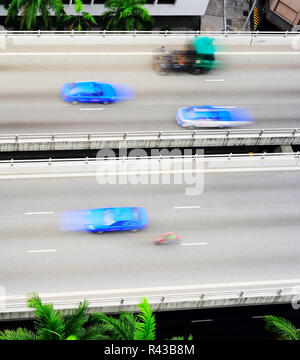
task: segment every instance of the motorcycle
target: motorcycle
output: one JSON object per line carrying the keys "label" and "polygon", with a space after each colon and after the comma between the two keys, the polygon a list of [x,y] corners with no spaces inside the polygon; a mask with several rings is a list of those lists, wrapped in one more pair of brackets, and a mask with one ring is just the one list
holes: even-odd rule
{"label": "motorcycle", "polygon": [[181,238],[173,233],[164,233],[166,234],[162,234],[155,242],[156,245],[175,245],[179,243]]}

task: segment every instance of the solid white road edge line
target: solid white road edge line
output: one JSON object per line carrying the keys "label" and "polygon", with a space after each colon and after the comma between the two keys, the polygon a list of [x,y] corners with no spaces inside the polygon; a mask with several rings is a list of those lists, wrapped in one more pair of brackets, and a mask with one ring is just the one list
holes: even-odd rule
{"label": "solid white road edge line", "polygon": [[[117,56],[124,55],[134,55],[132,56],[141,55],[147,56],[152,55],[156,55],[159,53],[153,52],[39,52],[19,52],[1,53],[0,51],[0,56],[58,56],[64,56],[68,55],[73,56],[92,56],[101,55],[99,56],[108,55],[119,55]],[[300,52],[294,51],[287,51],[279,52],[281,51],[273,52],[215,52],[216,55],[300,55]]]}
{"label": "solid white road edge line", "polygon": [[296,167],[281,167],[259,168],[242,168],[220,169],[212,169],[190,170],[154,171],[121,172],[112,172],[106,173],[102,175],[96,172],[72,173],[41,174],[11,175],[0,175],[0,180],[13,179],[20,179],[43,178],[51,178],[74,177],[109,176],[115,176],[134,175],[138,174],[139,175],[169,174],[175,174],[190,173],[194,174],[199,173],[219,173],[246,172],[259,172],[282,171],[300,171],[300,166]]}

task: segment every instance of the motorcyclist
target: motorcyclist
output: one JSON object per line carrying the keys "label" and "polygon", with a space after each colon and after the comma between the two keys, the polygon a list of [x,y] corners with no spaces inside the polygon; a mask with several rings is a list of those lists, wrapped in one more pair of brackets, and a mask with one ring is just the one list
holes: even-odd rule
{"label": "motorcyclist", "polygon": [[163,239],[169,241],[176,240],[176,236],[175,234],[171,232],[172,233],[168,233],[164,234]]}
{"label": "motorcyclist", "polygon": [[163,234],[159,240],[157,241],[160,243],[166,243],[166,244],[170,243],[177,242],[178,239],[178,235],[177,237],[172,231],[171,233],[167,233]]}

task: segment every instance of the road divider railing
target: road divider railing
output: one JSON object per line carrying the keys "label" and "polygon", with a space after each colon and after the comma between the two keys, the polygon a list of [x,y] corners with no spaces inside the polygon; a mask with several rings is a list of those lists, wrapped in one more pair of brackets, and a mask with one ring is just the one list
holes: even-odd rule
{"label": "road divider railing", "polygon": [[[192,40],[196,36],[206,36],[214,38],[217,52],[226,53],[226,46],[233,47],[240,46],[262,49],[274,47],[286,47],[285,51],[289,53],[297,53],[300,47],[299,33],[291,31],[280,32],[246,31],[141,31],[55,31],[6,31],[0,31],[0,55],[14,51],[24,53],[33,51],[37,53],[46,49],[49,53],[57,51],[60,47],[66,54],[70,53],[72,46],[80,46],[80,52],[105,51],[102,46],[109,45],[110,51],[121,51],[130,45],[141,51],[152,51],[159,46],[184,46]],[[115,50],[111,46],[118,46]]]}
{"label": "road divider railing", "polygon": [[106,178],[108,183],[114,178],[124,176],[130,177],[131,176],[144,176],[145,183],[149,183],[148,178],[155,175],[168,175],[174,177],[181,174],[193,174],[226,172],[255,171],[300,171],[300,152],[284,153],[258,153],[207,155],[200,153],[194,155],[184,153],[180,155],[176,152],[170,152],[167,157],[164,152],[160,154],[151,156],[144,156],[143,150],[138,157],[136,151],[134,155],[114,156],[111,152],[105,154],[102,150],[97,158],[89,158],[53,159],[15,160],[13,159],[0,161],[0,179],[46,177],[61,177],[96,176],[98,180]]}
{"label": "road divider railing", "polygon": [[180,148],[199,147],[234,146],[287,145],[300,145],[300,129],[296,128],[276,128],[272,129],[231,129],[205,130],[149,131],[113,132],[68,133],[38,134],[0,134],[0,152],[11,151],[42,151],[65,150],[81,150],[100,149],[107,148],[112,149],[125,148],[171,148],[178,147]]}
{"label": "road divider railing", "polygon": [[13,30],[4,30],[0,32],[0,36],[38,36],[36,37],[45,36],[71,36],[69,37],[78,36],[82,37],[91,36],[155,36],[165,37],[170,36],[184,36],[188,35],[197,36],[239,36],[243,37],[254,36],[262,36],[283,37],[299,35],[299,32],[295,31],[234,31],[230,30],[216,31],[202,31],[198,30],[194,31],[176,31],[172,30],[156,31],[140,31],[136,30],[130,31],[116,31],[100,30],[78,31],[74,30],[66,31],[67,30],[60,31],[52,30],[54,31],[40,30],[17,31]]}
{"label": "road divider railing", "polygon": [[[179,292],[163,292],[157,293],[149,291],[139,292],[137,291],[135,295],[125,294],[119,294],[115,296],[106,291],[106,295],[97,295],[97,293],[87,292],[88,293],[80,292],[80,296],[75,294],[53,295],[41,295],[41,298],[44,303],[53,303],[55,309],[60,309],[64,314],[68,314],[72,309],[77,308],[80,303],[85,299],[89,302],[89,313],[100,311],[106,313],[118,313],[121,311],[131,311],[135,312],[139,311],[137,305],[141,302],[142,297],[146,297],[153,311],[179,310],[201,308],[208,308],[222,306],[233,306],[290,303],[293,308],[298,309],[300,306],[299,302],[300,298],[300,286],[275,286],[277,287],[239,288],[233,290],[211,291]],[[12,296],[2,299],[0,309],[0,320],[12,319],[33,318],[32,310],[28,309],[26,305],[26,299],[23,297],[15,297]]]}

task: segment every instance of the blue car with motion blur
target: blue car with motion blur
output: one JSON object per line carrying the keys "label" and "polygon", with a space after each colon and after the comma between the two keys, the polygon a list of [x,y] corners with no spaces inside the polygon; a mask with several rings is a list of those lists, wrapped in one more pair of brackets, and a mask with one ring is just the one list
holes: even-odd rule
{"label": "blue car with motion blur", "polygon": [[94,233],[99,233],[117,231],[128,231],[135,232],[148,227],[148,217],[145,209],[141,207],[116,207],[112,208],[102,208],[85,210],[73,211],[65,213],[62,220],[63,228],[70,231],[86,231]]}
{"label": "blue car with motion blur", "polygon": [[239,108],[232,106],[190,106],[192,107],[182,108],[178,109],[176,113],[176,117],[178,124],[182,127],[193,130],[199,128],[228,128],[241,126],[250,124],[254,121],[252,115],[248,109],[243,108]]}
{"label": "blue car with motion blur", "polygon": [[64,84],[60,92],[61,98],[65,101],[73,104],[82,103],[100,103],[104,104],[113,103],[117,101],[127,99],[132,97],[132,92],[130,88],[125,85],[114,85],[107,83],[98,82],[92,81],[78,81],[76,82],[68,83]]}

